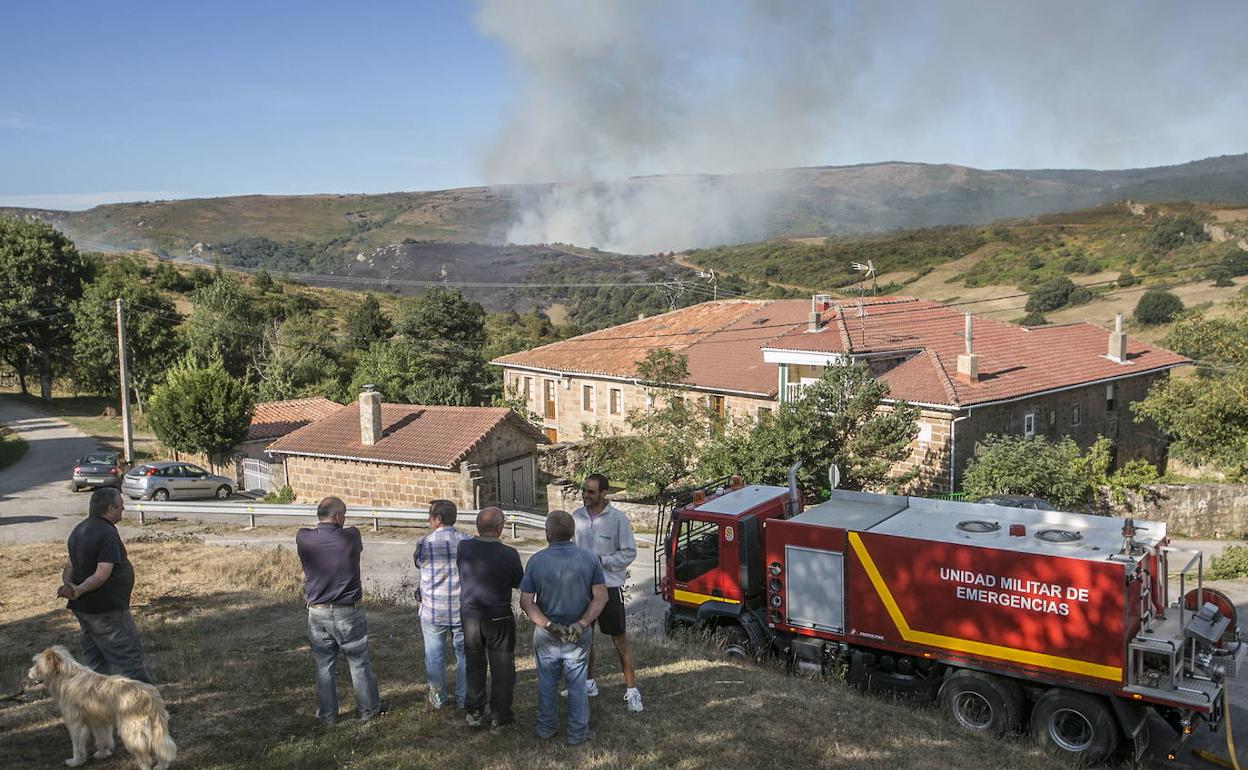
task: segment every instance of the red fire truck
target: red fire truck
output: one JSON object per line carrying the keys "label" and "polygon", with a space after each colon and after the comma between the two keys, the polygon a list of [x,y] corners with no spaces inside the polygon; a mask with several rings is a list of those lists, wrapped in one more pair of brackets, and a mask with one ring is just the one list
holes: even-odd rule
{"label": "red fire truck", "polygon": [[[829,501],[804,509],[790,473],[790,487],[743,485],[737,479],[688,493],[660,511],[655,588],[669,604],[669,628],[687,624],[713,630],[728,654],[754,658],[777,656],[793,671],[822,675],[840,670],[848,682],[861,688],[936,699],[959,725],[998,735],[1030,729],[1036,742],[1081,764],[1103,762],[1123,745],[1138,760],[1148,743],[1147,713],[1156,710],[1178,733],[1171,755],[1202,721],[1216,731],[1222,719],[1224,677],[1236,675],[1248,651],[1240,639],[1233,605],[1225,595],[1202,586],[1201,555],[1170,548],[1164,523],[836,490]],[[1171,569],[1177,572],[1178,591],[1172,592]]]}

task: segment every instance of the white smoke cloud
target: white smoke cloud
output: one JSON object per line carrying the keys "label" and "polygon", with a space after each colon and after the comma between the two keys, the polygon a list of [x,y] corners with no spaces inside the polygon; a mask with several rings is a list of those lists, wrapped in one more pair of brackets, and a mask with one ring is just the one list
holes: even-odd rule
{"label": "white smoke cloud", "polygon": [[[558,183],[516,189],[520,212],[507,237],[514,242],[566,241],[632,253],[685,248],[772,235],[781,171],[728,178],[717,175],[829,163],[912,160],[992,168],[1117,167],[1156,165],[1245,150],[1241,128],[1248,119],[1248,85],[1238,75],[1248,70],[1248,47],[1239,39],[1248,23],[1248,4],[1240,0],[1208,0],[1198,13],[1167,0],[1048,0],[1036,3],[1013,0],[866,0],[836,3],[819,0],[478,0],[477,28],[502,44],[522,80],[513,111],[482,164],[489,183]],[[654,174],[684,174],[671,180],[629,179]]]}
{"label": "white smoke cloud", "polygon": [[[808,163],[826,142],[838,96],[847,86],[845,59],[867,60],[869,51],[839,36],[834,11],[821,3],[761,2],[742,7],[716,3],[667,3],[654,0],[482,0],[476,19],[480,32],[501,41],[527,78],[513,115],[483,165],[489,182],[560,182],[565,184],[521,191],[521,214],[506,238],[514,242],[569,242],[634,253],[707,245],[763,232],[771,209],[775,179],[759,185],[703,174],[771,169]],[[626,180],[644,174],[685,174],[674,178]]]}

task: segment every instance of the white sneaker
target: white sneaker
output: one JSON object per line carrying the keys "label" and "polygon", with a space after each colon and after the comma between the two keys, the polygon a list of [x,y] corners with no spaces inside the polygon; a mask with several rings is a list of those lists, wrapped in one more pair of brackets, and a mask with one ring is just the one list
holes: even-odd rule
{"label": "white sneaker", "polygon": [[641,712],[643,709],[642,699],[639,690],[635,687],[627,689],[624,698],[626,702],[628,711],[633,712]]}
{"label": "white sneaker", "polygon": [[[587,697],[597,697],[599,694],[599,689],[594,679],[587,679],[586,682]],[[560,693],[561,697],[568,697],[568,689],[563,689]]]}

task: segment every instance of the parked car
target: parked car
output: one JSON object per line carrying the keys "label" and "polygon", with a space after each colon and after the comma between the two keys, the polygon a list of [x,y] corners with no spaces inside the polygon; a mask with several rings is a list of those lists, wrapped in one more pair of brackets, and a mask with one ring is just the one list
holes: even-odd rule
{"label": "parked car", "polygon": [[120,487],[122,483],[123,471],[117,453],[100,452],[86,454],[78,459],[73,469],[70,485],[71,491],[76,492],[83,488],[94,488],[107,486]]}
{"label": "parked car", "polygon": [[975,501],[976,503],[1039,510],[1056,510],[1054,506],[1044,499],[1034,496],[1001,494],[983,497]]}
{"label": "parked car", "polygon": [[229,499],[234,489],[234,482],[229,478],[212,474],[197,466],[183,462],[166,461],[138,465],[125,474],[121,488],[124,494],[133,499],[147,499],[162,501],[171,499],[206,498]]}

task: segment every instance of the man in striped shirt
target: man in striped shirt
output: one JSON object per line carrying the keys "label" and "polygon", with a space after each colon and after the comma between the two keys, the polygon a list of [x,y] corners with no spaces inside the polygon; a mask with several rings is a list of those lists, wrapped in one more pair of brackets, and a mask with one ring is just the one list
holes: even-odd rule
{"label": "man in striped shirt", "polygon": [[428,699],[433,708],[441,709],[448,701],[445,685],[445,645],[448,636],[451,640],[456,662],[455,704],[464,709],[466,690],[466,672],[463,633],[460,614],[460,591],[457,558],[459,544],[469,537],[454,527],[457,516],[456,506],[450,500],[433,500],[430,505],[429,518],[432,532],[418,541],[414,554],[414,562],[419,574],[420,584],[418,590],[419,614],[424,643],[426,674],[429,688]]}

